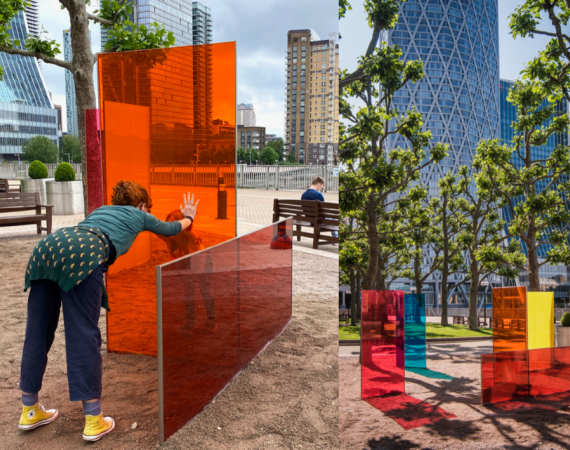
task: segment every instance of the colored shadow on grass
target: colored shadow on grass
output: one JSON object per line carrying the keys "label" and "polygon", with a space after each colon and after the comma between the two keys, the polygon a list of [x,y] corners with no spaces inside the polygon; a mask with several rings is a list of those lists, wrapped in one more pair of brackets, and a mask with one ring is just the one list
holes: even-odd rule
{"label": "colored shadow on grass", "polygon": [[396,422],[406,430],[410,430],[415,428],[433,423],[443,419],[451,419],[457,416],[447,412],[441,408],[430,404],[412,397],[406,394],[398,394],[364,399],[370,405],[381,411]]}

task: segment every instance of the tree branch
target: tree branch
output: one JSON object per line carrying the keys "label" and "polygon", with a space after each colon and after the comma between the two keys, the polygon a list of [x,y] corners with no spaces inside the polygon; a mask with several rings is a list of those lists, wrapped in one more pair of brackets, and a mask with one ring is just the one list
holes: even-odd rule
{"label": "tree branch", "polygon": [[87,13],[87,16],[89,20],[105,25],[113,26],[116,22],[113,20],[105,19],[91,13]]}
{"label": "tree branch", "polygon": [[12,48],[0,46],[0,52],[28,57],[36,58],[41,60],[49,64],[52,64],[69,70],[73,72],[74,67],[71,61],[70,62],[50,57],[41,53],[33,52],[17,48]]}

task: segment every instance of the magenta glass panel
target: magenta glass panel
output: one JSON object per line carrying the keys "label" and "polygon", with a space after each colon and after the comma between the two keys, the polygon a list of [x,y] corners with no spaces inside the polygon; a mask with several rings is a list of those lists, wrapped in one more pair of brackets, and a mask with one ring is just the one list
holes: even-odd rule
{"label": "magenta glass panel", "polygon": [[86,176],[88,192],[88,210],[86,215],[103,205],[102,158],[100,140],[100,117],[98,109],[89,109],[85,111],[85,128],[86,150],[87,161],[86,159],[87,172]]}
{"label": "magenta glass panel", "polygon": [[404,319],[404,291],[362,291],[362,352],[361,350],[362,360],[361,366],[362,374],[361,394],[363,399],[375,397],[387,394],[405,393]]}
{"label": "magenta glass panel", "polygon": [[481,356],[482,386],[482,403],[493,403],[516,399],[561,393],[570,391],[570,347],[550,348],[496,353]]}
{"label": "magenta glass panel", "polygon": [[158,267],[157,280],[159,343],[159,425],[162,443],[197,414],[269,343],[284,329],[292,317],[292,218],[281,222]]}

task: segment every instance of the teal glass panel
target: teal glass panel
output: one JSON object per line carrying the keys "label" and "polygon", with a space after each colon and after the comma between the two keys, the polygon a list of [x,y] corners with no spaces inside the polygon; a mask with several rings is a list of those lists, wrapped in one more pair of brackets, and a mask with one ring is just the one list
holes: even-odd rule
{"label": "teal glass panel", "polygon": [[426,331],[425,308],[425,294],[405,294],[404,299],[404,306],[405,316],[404,320],[405,338],[405,368],[426,369]]}

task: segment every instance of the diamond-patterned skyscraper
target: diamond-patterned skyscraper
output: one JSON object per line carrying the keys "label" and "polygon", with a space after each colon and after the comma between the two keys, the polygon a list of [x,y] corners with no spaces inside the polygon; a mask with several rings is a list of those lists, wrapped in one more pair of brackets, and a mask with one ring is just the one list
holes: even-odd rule
{"label": "diamond-patterned skyscraper", "polygon": [[[430,195],[437,195],[437,180],[450,170],[456,171],[462,165],[471,165],[479,140],[499,138],[499,132],[498,0],[465,0],[461,1],[439,0],[408,0],[401,4],[398,25],[388,34],[388,45],[397,44],[402,50],[406,61],[419,59],[424,62],[425,77],[421,82],[414,84],[410,83],[396,94],[394,103],[401,112],[412,107],[423,114],[425,127],[432,131],[433,141],[449,144],[449,156],[440,163],[426,168],[422,177],[424,182],[429,182]],[[397,135],[391,146],[406,146],[404,139]]]}

